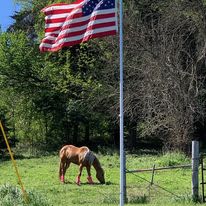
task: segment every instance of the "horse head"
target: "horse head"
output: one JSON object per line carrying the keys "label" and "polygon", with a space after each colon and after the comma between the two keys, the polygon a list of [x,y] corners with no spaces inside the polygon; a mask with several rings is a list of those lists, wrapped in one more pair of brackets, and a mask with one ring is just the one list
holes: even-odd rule
{"label": "horse head", "polygon": [[96,178],[98,179],[101,184],[105,184],[104,170],[100,167],[96,170]]}

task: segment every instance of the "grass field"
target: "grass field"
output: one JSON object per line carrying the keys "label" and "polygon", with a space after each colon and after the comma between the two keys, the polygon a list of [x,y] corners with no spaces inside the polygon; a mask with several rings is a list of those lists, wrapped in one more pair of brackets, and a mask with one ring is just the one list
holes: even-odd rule
{"label": "grass field", "polygon": [[[99,205],[103,206],[110,205],[110,206],[119,205],[119,157],[116,153],[108,155],[97,154],[106,174],[106,185],[97,184],[91,185],[86,184],[86,169],[83,170],[82,179],[82,186],[77,186],[74,182],[79,168],[75,165],[71,165],[66,174],[66,184],[61,184],[58,179],[58,172],[59,160],[57,155],[52,155],[36,158],[27,157],[16,160],[23,183],[27,191],[33,191],[38,194],[50,204],[47,205],[60,206],[68,205],[85,206],[90,206]],[[127,191],[128,205],[143,205],[147,206],[156,205],[161,206],[173,205],[177,206],[182,205],[199,205],[191,200],[191,169],[174,169],[176,170],[171,170],[155,172],[154,179],[154,184],[150,185],[152,173],[150,172],[127,174]],[[181,164],[189,164],[191,160],[180,154],[150,155],[141,154],[135,155],[127,154],[127,169],[132,169],[151,168],[154,163],[156,167]],[[19,189],[17,178],[10,160],[0,160],[0,186],[7,184],[18,186]],[[95,171],[93,168],[92,171],[93,177],[95,177]],[[98,181],[94,178],[95,182]]]}

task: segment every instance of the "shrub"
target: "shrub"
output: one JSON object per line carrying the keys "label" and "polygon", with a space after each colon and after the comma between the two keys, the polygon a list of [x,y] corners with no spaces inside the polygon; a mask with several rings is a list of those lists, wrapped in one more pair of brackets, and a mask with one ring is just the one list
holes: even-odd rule
{"label": "shrub", "polygon": [[49,204],[47,200],[45,198],[38,194],[30,191],[27,193],[28,197],[27,201],[25,201],[25,199],[20,189],[14,186],[7,184],[0,186],[0,206],[38,206],[49,206]]}
{"label": "shrub", "polygon": [[149,202],[149,197],[145,195],[141,195],[143,196],[131,196],[129,199],[129,203],[132,204],[145,204]]}

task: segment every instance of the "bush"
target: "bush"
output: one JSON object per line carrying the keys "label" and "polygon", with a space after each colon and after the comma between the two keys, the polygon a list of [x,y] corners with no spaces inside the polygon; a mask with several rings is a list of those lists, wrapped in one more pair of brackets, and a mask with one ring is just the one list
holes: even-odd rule
{"label": "bush", "polygon": [[27,201],[25,201],[25,199],[20,189],[14,186],[7,184],[0,186],[0,206],[27,206],[49,206],[49,204],[47,200],[38,194],[30,191],[30,192],[27,193],[28,197]]}
{"label": "bush", "polygon": [[143,196],[131,196],[129,199],[129,203],[132,204],[145,204],[149,202],[149,197],[145,195],[141,195]]}

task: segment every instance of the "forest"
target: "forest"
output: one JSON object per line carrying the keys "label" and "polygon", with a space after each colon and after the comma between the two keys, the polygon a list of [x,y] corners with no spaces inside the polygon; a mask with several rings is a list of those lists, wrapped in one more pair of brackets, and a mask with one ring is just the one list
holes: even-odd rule
{"label": "forest", "polygon": [[[55,151],[65,144],[87,145],[97,151],[102,148],[118,149],[119,145],[119,36],[110,36],[91,40],[82,44],[64,48],[57,52],[40,53],[39,45],[44,35],[44,15],[40,9],[53,3],[64,2],[59,0],[15,0],[21,6],[21,10],[13,15],[14,23],[8,28],[6,32],[0,31],[0,118],[8,135],[10,143],[24,149],[33,148]],[[124,54],[124,135],[126,151],[135,151],[139,149],[176,150],[189,153],[192,139],[205,139],[206,117],[206,0],[126,0],[124,4],[123,30]],[[3,137],[0,133],[0,149],[4,144]],[[73,1],[65,1],[70,4]]]}

